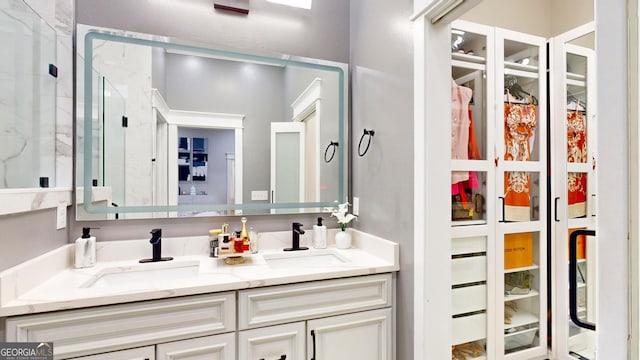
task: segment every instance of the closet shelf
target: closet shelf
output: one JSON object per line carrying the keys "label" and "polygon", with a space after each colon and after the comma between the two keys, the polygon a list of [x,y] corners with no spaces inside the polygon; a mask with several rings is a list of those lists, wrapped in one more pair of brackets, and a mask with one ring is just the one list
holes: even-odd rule
{"label": "closet shelf", "polygon": [[457,60],[478,64],[485,64],[487,60],[483,57],[478,56],[469,54],[466,54],[458,52],[453,52],[452,51],[451,56],[453,60]]}
{"label": "closet shelf", "polygon": [[505,275],[507,273],[521,272],[524,271],[535,270],[539,269],[539,266],[535,264],[534,265],[525,267],[515,268],[509,269],[505,269],[504,271]]}
{"label": "closet shelf", "polygon": [[538,291],[532,289],[528,294],[518,295],[507,295],[504,297],[504,301],[513,301],[528,298],[535,297],[539,295]]}
{"label": "closet shelf", "polygon": [[567,79],[574,80],[586,81],[586,76],[581,74],[568,72],[566,74]]}
{"label": "closet shelf", "polygon": [[[510,61],[504,61],[505,73],[509,70],[516,70],[524,72],[531,73],[535,74],[536,79],[538,76],[538,67],[533,65],[526,65]],[[514,75],[518,75],[516,74],[514,73]]]}
{"label": "closet shelf", "polygon": [[483,225],[487,224],[487,220],[483,220],[479,219],[481,220],[456,220],[452,221],[452,226],[462,226],[479,225]]}
{"label": "closet shelf", "polygon": [[[520,327],[539,323],[539,317],[531,313],[521,311],[513,314],[511,320],[511,324],[504,324],[504,329],[507,330],[507,329]],[[505,334],[506,336],[511,334]]]}
{"label": "closet shelf", "polygon": [[567,79],[566,80],[567,85],[570,85],[580,87],[586,87],[586,81],[583,80]]}

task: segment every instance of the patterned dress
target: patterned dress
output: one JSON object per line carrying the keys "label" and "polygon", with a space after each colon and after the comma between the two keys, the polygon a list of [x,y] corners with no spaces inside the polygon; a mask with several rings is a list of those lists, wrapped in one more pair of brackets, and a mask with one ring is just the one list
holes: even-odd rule
{"label": "patterned dress", "polygon": [[[584,113],[580,111],[567,111],[567,162],[572,163],[587,163],[586,128]],[[568,191],[568,217],[571,218],[586,216],[587,177],[586,173],[580,173],[570,172],[567,179]]]}
{"label": "patterned dress", "polygon": [[[537,126],[537,110],[536,106],[532,104],[506,103],[504,106],[504,130],[505,152],[504,159],[508,161],[529,161],[531,158],[531,148],[533,144],[536,126]],[[505,172],[504,176],[505,196],[505,221],[529,221],[531,217],[530,205],[531,205],[531,180],[529,172],[518,171],[514,172]]]}

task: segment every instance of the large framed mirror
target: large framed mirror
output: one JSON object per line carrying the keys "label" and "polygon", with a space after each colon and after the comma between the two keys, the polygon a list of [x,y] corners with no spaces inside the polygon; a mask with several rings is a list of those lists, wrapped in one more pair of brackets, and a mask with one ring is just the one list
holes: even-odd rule
{"label": "large framed mirror", "polygon": [[285,213],[318,212],[346,198],[347,170],[347,100],[346,64],[291,56],[271,56],[219,48],[163,37],[77,24],[77,148],[76,179],[77,219],[82,220]]}

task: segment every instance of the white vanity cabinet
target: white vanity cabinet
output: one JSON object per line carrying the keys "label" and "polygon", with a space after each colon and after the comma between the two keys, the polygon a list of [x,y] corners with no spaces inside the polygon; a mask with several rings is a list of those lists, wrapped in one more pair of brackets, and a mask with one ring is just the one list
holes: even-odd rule
{"label": "white vanity cabinet", "polygon": [[235,358],[236,349],[235,348],[235,333],[227,333],[225,334],[215,335],[166,343],[156,345],[156,359],[161,360],[230,360]]}
{"label": "white vanity cabinet", "polygon": [[239,354],[238,360],[300,360],[309,359],[320,360],[324,359],[339,360],[385,360],[393,358],[392,315],[391,308],[380,309],[335,316],[288,324],[270,326],[262,328],[240,331],[238,340]]}
{"label": "white vanity cabinet", "polygon": [[[240,291],[238,295],[239,345],[239,360],[269,360],[282,359],[284,354],[286,360],[311,359],[317,360],[326,359],[393,359],[392,311],[393,283],[391,273],[368,276],[245,290]],[[306,353],[301,351],[306,341]]]}
{"label": "white vanity cabinet", "polygon": [[390,307],[384,309],[374,310],[308,321],[308,333],[311,335],[307,337],[308,359],[321,360],[384,360],[393,358],[392,345],[392,316]]}
{"label": "white vanity cabinet", "polygon": [[305,343],[306,327],[305,321],[287,324],[270,326],[266,327],[241,331],[238,332],[238,360],[304,360],[306,353]]}
{"label": "white vanity cabinet", "polygon": [[[6,321],[6,340],[10,342],[26,342],[49,341],[54,342],[54,354],[56,359],[64,359],[109,352],[223,333],[233,333],[235,329],[235,292],[226,292],[123,304],[13,317]],[[121,357],[113,355],[112,359],[129,359],[128,354]]]}
{"label": "white vanity cabinet", "polygon": [[155,346],[146,346],[144,347],[124,350],[108,352],[103,354],[91,355],[75,358],[75,360],[155,360]]}
{"label": "white vanity cabinet", "polygon": [[390,273],[324,280],[148,301],[11,317],[6,320],[6,342],[49,341],[54,343],[54,359],[113,360],[238,359],[246,360],[363,359],[393,359],[393,316],[394,280]]}

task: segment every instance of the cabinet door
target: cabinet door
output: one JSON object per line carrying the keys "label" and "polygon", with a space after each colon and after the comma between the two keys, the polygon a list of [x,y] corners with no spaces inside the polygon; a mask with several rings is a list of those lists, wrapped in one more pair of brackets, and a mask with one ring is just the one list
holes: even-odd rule
{"label": "cabinet door", "polygon": [[74,360],[155,360],[155,346],[147,346],[145,347],[137,348],[125,350],[110,352],[96,355],[82,356],[84,357],[74,358]]}
{"label": "cabinet door", "polygon": [[315,360],[385,360],[392,359],[392,339],[391,308],[375,310],[308,321],[307,346],[308,358]]}
{"label": "cabinet door", "polygon": [[166,343],[157,345],[156,354],[158,360],[231,360],[235,359],[235,333],[224,334],[204,337]]}
{"label": "cabinet door", "polygon": [[298,322],[289,324],[268,327],[250,330],[240,331],[238,340],[239,354],[238,360],[305,360],[305,322]]}

